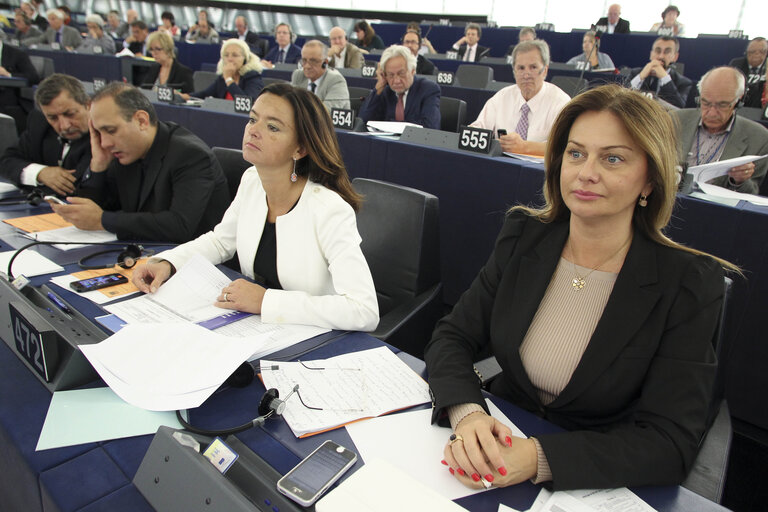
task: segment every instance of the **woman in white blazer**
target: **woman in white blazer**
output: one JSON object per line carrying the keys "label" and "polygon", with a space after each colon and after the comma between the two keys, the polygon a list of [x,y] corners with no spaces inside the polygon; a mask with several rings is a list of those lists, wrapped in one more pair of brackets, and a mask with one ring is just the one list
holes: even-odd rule
{"label": "woman in white blazer", "polygon": [[160,255],[134,271],[133,281],[142,292],[152,293],[193,255],[200,254],[215,264],[229,260],[237,253],[242,274],[256,281],[239,279],[226,286],[216,301],[217,306],[261,315],[264,323],[296,323],[337,329],[371,331],[379,324],[377,298],[371,274],[361,250],[355,215],[362,199],[351,187],[328,112],[313,93],[284,84],[274,84],[264,89],[253,105],[243,139],[243,158],[254,165],[244,172],[236,197],[219,224],[209,233]]}

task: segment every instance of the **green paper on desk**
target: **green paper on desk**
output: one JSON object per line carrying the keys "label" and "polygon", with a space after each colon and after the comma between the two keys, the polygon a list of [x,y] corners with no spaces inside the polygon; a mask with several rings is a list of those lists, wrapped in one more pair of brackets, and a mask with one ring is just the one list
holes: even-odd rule
{"label": "green paper on desk", "polygon": [[172,411],[159,412],[146,410],[130,405],[117,396],[109,387],[101,388],[54,392],[36,449],[37,451],[54,448],[155,433],[160,425],[164,425],[178,429],[182,428]]}

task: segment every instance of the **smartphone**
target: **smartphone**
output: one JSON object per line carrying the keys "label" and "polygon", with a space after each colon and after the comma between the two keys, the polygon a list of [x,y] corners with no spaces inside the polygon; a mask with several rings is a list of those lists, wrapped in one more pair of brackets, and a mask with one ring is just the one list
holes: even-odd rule
{"label": "smartphone", "polygon": [[507,135],[507,130],[505,129],[497,129],[497,137],[499,138],[502,136]]}
{"label": "smartphone", "polygon": [[284,476],[277,481],[277,490],[303,506],[309,506],[315,503],[323,493],[349,469],[353,466],[358,457],[355,453],[329,440],[321,445]]}
{"label": "smartphone", "polygon": [[48,201],[53,202],[62,205],[70,204],[65,201],[53,195],[47,195],[42,198],[46,201]]}
{"label": "smartphone", "polygon": [[75,291],[79,293],[100,289],[121,284],[128,282],[128,278],[119,273],[113,273],[107,275],[81,280],[70,283],[70,287]]}

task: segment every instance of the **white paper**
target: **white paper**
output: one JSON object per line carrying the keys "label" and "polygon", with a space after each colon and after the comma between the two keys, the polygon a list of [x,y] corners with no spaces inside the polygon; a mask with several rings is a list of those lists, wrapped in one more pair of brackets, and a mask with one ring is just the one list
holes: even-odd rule
{"label": "white paper", "polygon": [[215,307],[214,303],[224,287],[232,281],[203,256],[197,255],[192,258],[170,279],[153,294],[149,294],[111,305],[105,308],[128,324],[159,323],[183,320],[196,323],[208,320],[230,312],[230,310]]}
{"label": "white paper", "polygon": [[544,157],[539,157],[531,155],[521,154],[516,153],[504,152],[503,154],[512,158],[523,161],[531,163],[544,163]]}
{"label": "white paper", "polygon": [[19,188],[14,185],[13,184],[2,181],[0,181],[0,193],[20,192]]}
{"label": "white paper", "polygon": [[379,132],[391,134],[402,134],[406,127],[411,126],[422,128],[422,126],[414,123],[393,121],[367,121],[367,127],[373,132]]}
{"label": "white paper", "polygon": [[[346,428],[359,452],[360,457],[366,462],[379,458],[387,461],[446,498],[452,500],[484,491],[472,489],[465,486],[449,473],[448,468],[440,463],[445,445],[451,432],[450,430],[430,423],[432,413],[431,409],[423,409],[384,416],[347,425]],[[514,434],[519,437],[527,437],[491,402],[486,400],[492,416],[511,428]],[[397,442],[382,442],[391,439]]]}
{"label": "white paper", "polygon": [[46,231],[31,233],[23,233],[25,237],[35,240],[49,242],[76,242],[79,244],[71,244],[55,245],[56,248],[65,251],[85,246],[90,244],[94,244],[117,241],[116,234],[105,231],[91,231],[81,230],[73,226],[65,227]]}
{"label": "white paper", "polygon": [[262,323],[260,315],[252,315],[221,327],[213,331],[220,335],[248,339],[256,349],[247,360],[251,361],[256,360],[305,340],[330,331],[330,329],[315,326],[288,324],[266,324]]}
{"label": "white paper", "polygon": [[373,459],[317,502],[315,508],[317,512],[377,512],[406,511],[439,511],[443,512],[462,511],[467,510],[440,495],[421,483],[419,479],[415,479],[382,459]]}
{"label": "white paper", "polygon": [[178,429],[182,428],[173,412],[162,412],[148,411],[131,405],[122,400],[109,388],[84,389],[83,390],[57,391],[53,395],[36,449],[37,451],[54,448],[155,433],[159,426],[163,425]]}
{"label": "white paper", "polygon": [[706,182],[717,177],[727,174],[730,169],[751,162],[764,158],[768,155],[758,156],[750,155],[745,156],[694,166],[688,168],[687,173],[692,175],[695,182]]}
{"label": "white paper", "polygon": [[[261,361],[261,374],[266,388],[277,388],[281,396],[285,396],[299,383],[301,399],[307,406],[324,409],[318,410],[302,407],[287,408],[283,416],[296,437],[306,434],[336,427],[355,420],[377,416],[396,410],[428,402],[430,398],[427,383],[385,346],[374,349],[350,353],[323,360],[296,362]],[[266,369],[274,365],[277,369]]]}
{"label": "white paper", "polygon": [[168,324],[127,325],[99,344],[79,346],[82,351],[105,382],[126,402],[150,410],[174,410],[199,406],[253,352],[253,348],[246,340],[224,337],[197,325],[186,323]]}
{"label": "white paper", "polygon": [[751,203],[764,206],[768,205],[768,197],[751,194],[742,193],[711,184],[699,182],[697,185],[701,191],[710,196],[727,199],[734,201],[747,201]]}
{"label": "white paper", "polygon": [[545,489],[541,490],[529,512],[655,512],[653,508],[627,488],[619,488],[617,489],[602,489],[598,490],[588,489],[552,492]]}
{"label": "white paper", "polygon": [[[38,252],[27,250],[20,253],[13,262],[12,274],[15,276],[23,275],[27,277],[31,277],[60,272],[64,271],[63,267],[55,263]],[[17,251],[7,251],[0,254],[0,271],[6,272],[8,268],[8,264],[10,260]]]}

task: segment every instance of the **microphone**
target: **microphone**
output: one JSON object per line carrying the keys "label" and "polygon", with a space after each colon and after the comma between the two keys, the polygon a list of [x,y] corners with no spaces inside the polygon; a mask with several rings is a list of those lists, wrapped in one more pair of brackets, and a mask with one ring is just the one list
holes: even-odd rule
{"label": "microphone", "polygon": [[585,73],[588,67],[590,66],[591,58],[593,54],[599,46],[599,38],[596,31],[595,36],[595,43],[586,58],[584,67],[582,69],[579,78],[580,80],[583,79]]}

